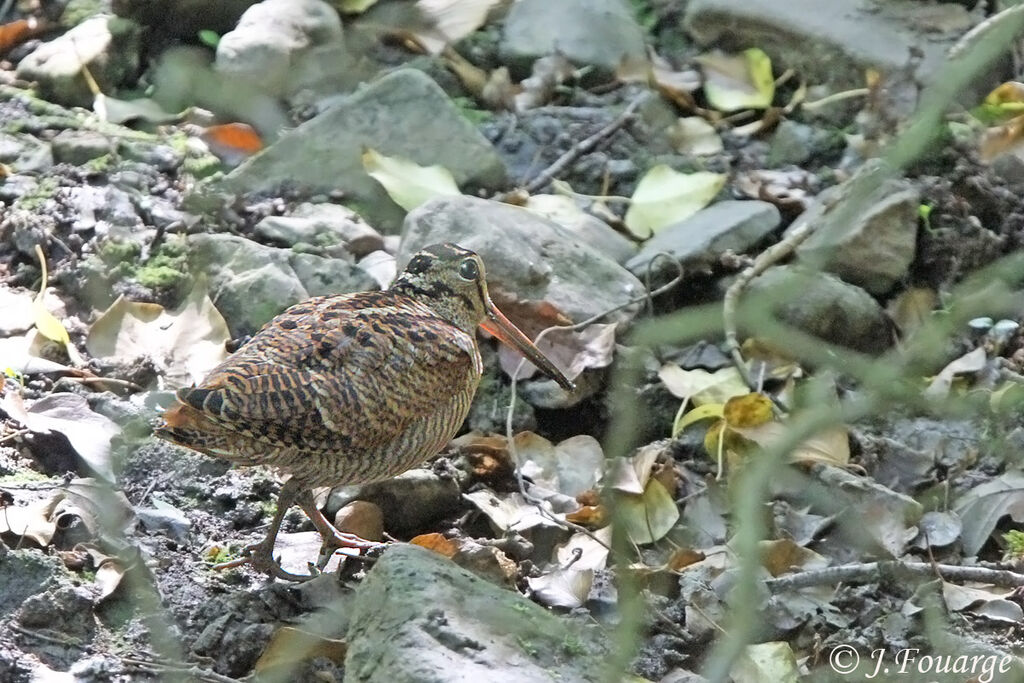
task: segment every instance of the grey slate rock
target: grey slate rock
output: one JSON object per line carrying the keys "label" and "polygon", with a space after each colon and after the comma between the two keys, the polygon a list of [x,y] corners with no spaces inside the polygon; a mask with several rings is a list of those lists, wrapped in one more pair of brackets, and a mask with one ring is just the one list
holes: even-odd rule
{"label": "grey slate rock", "polygon": [[[871,174],[886,172],[884,165],[869,161],[849,181],[822,192],[796,223],[811,221],[818,224],[813,234],[797,248],[797,256],[800,261],[836,274],[846,281],[859,286],[876,295],[885,294],[906,276],[915,254],[921,196],[918,187],[903,179],[889,177],[878,182],[870,178]],[[838,205],[846,201],[855,203],[856,212],[837,211]],[[863,181],[863,190],[854,188]]]}
{"label": "grey slate rock", "polygon": [[254,226],[254,234],[261,239],[285,246],[292,246],[301,242],[323,246],[341,245],[351,256],[360,257],[383,248],[383,240],[380,234],[361,219],[355,212],[341,205],[326,203],[317,204],[306,203],[298,205],[289,216],[268,216]]}
{"label": "grey slate rock", "polygon": [[506,18],[499,50],[503,59],[526,73],[535,59],[559,52],[576,65],[595,67],[604,74],[612,73],[624,58],[645,59],[644,30],[638,25],[628,5],[620,0],[521,0],[513,5]]}
{"label": "grey slate rock", "polygon": [[[399,269],[403,268],[413,253],[430,244],[442,242],[454,242],[481,255],[486,265],[490,293],[496,304],[519,325],[514,307],[517,302],[548,302],[572,319],[578,322],[621,305],[643,293],[643,284],[627,270],[564,227],[519,207],[467,196],[450,196],[433,199],[409,213],[404,225],[402,242],[397,256]],[[630,321],[637,309],[633,307],[610,314],[604,322]],[[535,335],[539,330],[527,326],[526,333]]]}
{"label": "grey slate rock", "polygon": [[[626,263],[626,267],[638,277],[643,278],[656,255],[662,252],[669,254],[686,267],[706,267],[715,263],[725,251],[742,252],[758,243],[779,226],[781,219],[778,209],[771,203],[756,200],[744,201],[727,200],[711,205],[682,221],[663,229],[646,242],[638,253]],[[653,264],[654,274],[674,273],[674,269],[663,258]]]}
{"label": "grey slate rock", "polygon": [[602,652],[608,635],[601,636],[569,618],[560,617],[516,593],[492,584],[436,553],[417,546],[398,545],[388,549],[357,588],[347,638],[348,645],[344,683],[450,683],[454,681],[486,681],[490,683],[583,683],[601,679]]}
{"label": "grey slate rock", "polygon": [[310,194],[342,189],[350,205],[372,225],[382,232],[397,232],[405,212],[391,201],[380,185],[363,171],[361,156],[364,148],[372,148],[385,155],[405,157],[421,165],[439,164],[449,170],[462,189],[478,186],[497,188],[505,182],[505,168],[495,149],[461,114],[441,89],[420,71],[404,69],[385,76],[338,104],[281,136],[278,141],[244,163],[208,189],[229,193],[274,192],[286,186]]}
{"label": "grey slate rock", "polygon": [[[806,333],[832,343],[866,353],[881,353],[891,345],[892,337],[891,325],[885,312],[872,296],[859,287],[849,284],[830,274],[789,265],[770,268],[751,282],[744,297],[765,296],[772,302],[771,306],[777,318]],[[783,346],[785,340],[774,340]]]}
{"label": "grey slate rock", "polygon": [[251,334],[290,305],[318,295],[339,294],[376,289],[376,283],[363,271],[354,265],[341,260],[324,258],[310,254],[298,254],[290,250],[265,246],[238,236],[222,234],[200,234],[189,237],[190,266],[194,271],[203,273],[209,278],[211,298],[225,319],[234,337]]}

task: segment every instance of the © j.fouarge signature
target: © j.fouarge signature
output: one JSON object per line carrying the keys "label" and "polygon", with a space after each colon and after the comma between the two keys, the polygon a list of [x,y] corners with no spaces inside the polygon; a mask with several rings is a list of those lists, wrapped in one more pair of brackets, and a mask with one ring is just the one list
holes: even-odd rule
{"label": "\u00a9 j.fouarge signature", "polygon": [[838,645],[830,652],[829,661],[831,668],[842,675],[857,672],[870,680],[882,675],[915,673],[924,674],[968,674],[980,683],[991,683],[997,673],[1009,673],[1013,659],[1012,655],[922,655],[917,647],[902,649],[892,654],[885,649],[877,649],[869,652],[867,666],[872,669],[871,673],[863,674],[861,655],[851,645]]}

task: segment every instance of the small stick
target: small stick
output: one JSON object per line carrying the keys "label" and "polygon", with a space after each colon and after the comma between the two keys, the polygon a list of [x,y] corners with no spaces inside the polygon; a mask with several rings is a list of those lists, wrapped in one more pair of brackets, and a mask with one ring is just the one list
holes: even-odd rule
{"label": "small stick", "polygon": [[596,148],[602,141],[627,123],[632,117],[637,108],[648,99],[649,93],[645,93],[632,100],[618,116],[595,133],[575,144],[533,179],[525,183],[525,191],[531,194],[543,188],[559,174],[585,154]]}
{"label": "small stick", "polygon": [[807,587],[845,582],[866,582],[879,579],[882,575],[902,572],[924,578],[933,578],[938,574],[939,578],[949,581],[964,581],[985,583],[1003,587],[1011,587],[1024,586],[1024,574],[1008,570],[992,569],[983,567],[936,564],[929,562],[882,561],[866,563],[843,565],[789,575],[764,581],[766,586],[773,593]]}

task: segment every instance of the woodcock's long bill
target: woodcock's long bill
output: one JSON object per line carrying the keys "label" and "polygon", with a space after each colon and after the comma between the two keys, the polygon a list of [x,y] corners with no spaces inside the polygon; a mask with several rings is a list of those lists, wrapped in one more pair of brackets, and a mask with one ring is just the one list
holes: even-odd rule
{"label": "woodcock's long bill", "polygon": [[265,325],[248,343],[214,369],[200,386],[179,390],[176,403],[166,411],[155,434],[184,446],[245,465],[273,465],[292,476],[280,493],[278,512],[267,538],[254,551],[264,556],[251,564],[279,576],[286,574],[266,565],[282,515],[293,502],[298,502],[323,534],[332,535],[336,545],[355,545],[328,525],[308,496],[310,488],[385,480],[417,465],[438,452],[451,439],[463,423],[480,380],[482,365],[476,338],[478,325],[520,352],[568,391],[574,386],[495,306],[488,295],[483,262],[477,254],[453,244],[431,245],[415,255],[393,285],[386,291],[319,297],[294,305]]}

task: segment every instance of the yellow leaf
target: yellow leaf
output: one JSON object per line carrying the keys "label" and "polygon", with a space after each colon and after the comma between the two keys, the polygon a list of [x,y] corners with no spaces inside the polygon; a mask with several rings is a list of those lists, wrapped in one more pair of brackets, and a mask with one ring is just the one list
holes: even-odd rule
{"label": "yellow leaf", "polygon": [[659,371],[658,376],[673,395],[684,400],[692,400],[696,406],[711,403],[725,403],[729,398],[747,393],[749,389],[736,368],[731,366],[712,372],[701,369],[685,370],[672,363],[666,363]]}
{"label": "yellow leaf", "polygon": [[59,321],[46,309],[42,293],[34,299],[33,306],[34,323],[39,333],[51,340],[67,346],[70,342],[67,331]]}
{"label": "yellow leaf", "polygon": [[340,0],[335,3],[337,10],[344,14],[361,14],[375,4],[379,0]]}
{"label": "yellow leaf", "polygon": [[745,109],[766,109],[771,105],[775,92],[771,60],[760,48],[749,48],[739,55],[726,55],[719,52],[699,57],[698,61],[702,66],[705,79],[703,88],[705,96],[712,107],[723,112],[729,112]]}
{"label": "yellow leaf", "polygon": [[772,401],[760,393],[749,393],[743,396],[735,397],[728,400],[723,409],[722,414],[730,428],[745,428],[754,427],[771,421],[774,417]]}
{"label": "yellow leaf", "polygon": [[382,185],[391,199],[405,210],[410,211],[434,197],[457,195],[461,193],[450,172],[440,165],[424,167],[404,158],[396,157],[387,157],[372,149],[366,149],[362,155],[362,163],[365,171]]}
{"label": "yellow leaf", "polygon": [[723,187],[726,179],[726,175],[707,172],[679,173],[663,163],[650,169],[638,183],[625,218],[626,227],[637,237],[646,238],[673,224],[684,220],[709,204]]}
{"label": "yellow leaf", "polygon": [[673,438],[683,431],[689,426],[699,421],[714,418],[722,418],[723,414],[724,404],[717,403],[715,404],[707,404],[697,407],[678,418],[673,426]]}

